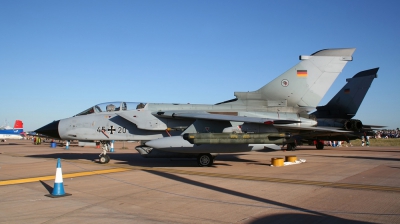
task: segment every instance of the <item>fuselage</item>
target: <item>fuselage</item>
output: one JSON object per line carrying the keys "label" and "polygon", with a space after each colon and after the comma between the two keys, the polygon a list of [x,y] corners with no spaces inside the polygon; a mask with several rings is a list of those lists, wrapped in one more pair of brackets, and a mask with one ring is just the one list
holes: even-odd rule
{"label": "fuselage", "polygon": [[[187,104],[145,104],[121,102],[115,102],[97,105],[82,112],[73,117],[59,120],[52,123],[41,128],[37,132],[57,138],[68,140],[121,140],[148,141],[165,137],[181,135],[183,131],[193,123],[196,119],[190,119],[174,118],[173,113],[177,111],[190,113],[197,112],[204,112],[212,114],[221,114],[248,117],[253,117],[277,119],[286,119],[302,121],[302,123],[291,124],[294,126],[312,126],[316,124],[315,121],[300,117],[299,113],[275,111],[268,111],[263,107],[256,108],[252,107],[251,111],[247,106]],[[270,128],[269,132],[278,132]],[[164,110],[162,115],[157,113]],[[296,109],[292,108],[287,110],[293,111]],[[227,127],[232,126],[231,122]]]}
{"label": "fuselage", "polygon": [[21,134],[23,131],[23,129],[3,129],[1,130],[0,131],[0,139],[4,140],[5,139],[23,139],[23,135],[22,137]]}
{"label": "fuselage", "polygon": [[19,134],[0,134],[0,138],[1,140],[10,139],[24,139],[22,138],[24,137]]}

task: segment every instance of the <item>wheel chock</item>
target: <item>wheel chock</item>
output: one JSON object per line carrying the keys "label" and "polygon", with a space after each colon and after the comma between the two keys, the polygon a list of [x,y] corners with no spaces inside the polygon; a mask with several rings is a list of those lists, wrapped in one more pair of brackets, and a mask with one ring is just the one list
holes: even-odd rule
{"label": "wheel chock", "polygon": [[297,156],[285,156],[285,162],[296,162],[297,160]]}
{"label": "wheel chock", "polygon": [[284,159],[282,158],[272,158],[271,161],[271,165],[277,167],[283,166],[284,164]]}

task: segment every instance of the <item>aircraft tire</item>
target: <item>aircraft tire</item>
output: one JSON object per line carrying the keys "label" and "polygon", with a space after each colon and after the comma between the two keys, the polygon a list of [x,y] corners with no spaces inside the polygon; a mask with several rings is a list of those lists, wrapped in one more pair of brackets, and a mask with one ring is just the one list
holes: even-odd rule
{"label": "aircraft tire", "polygon": [[214,158],[210,155],[212,154],[200,154],[197,158],[198,165],[201,167],[205,167],[206,166],[210,167],[214,164],[213,163]]}
{"label": "aircraft tire", "polygon": [[322,142],[318,142],[316,145],[316,149],[322,150],[324,148],[324,144]]}
{"label": "aircraft tire", "polygon": [[109,155],[105,155],[106,159],[107,159],[106,162],[107,164],[110,160],[110,156]]}
{"label": "aircraft tire", "polygon": [[110,161],[110,157],[108,155],[104,155],[99,158],[99,162],[102,164],[108,163]]}
{"label": "aircraft tire", "polygon": [[293,144],[287,144],[287,150],[290,151],[294,151],[295,149],[295,145]]}

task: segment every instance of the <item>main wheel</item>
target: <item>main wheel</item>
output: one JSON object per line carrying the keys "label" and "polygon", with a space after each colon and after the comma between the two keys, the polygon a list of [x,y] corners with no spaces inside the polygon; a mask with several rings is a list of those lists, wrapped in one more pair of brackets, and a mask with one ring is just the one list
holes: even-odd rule
{"label": "main wheel", "polygon": [[212,166],[213,162],[213,156],[212,158],[211,154],[200,154],[197,158],[198,165],[201,167],[208,166],[208,167]]}
{"label": "main wheel", "polygon": [[295,149],[295,145],[293,144],[287,144],[287,150],[290,151],[294,151]]}
{"label": "main wheel", "polygon": [[322,150],[324,148],[324,144],[321,142],[317,142],[316,147],[316,149]]}

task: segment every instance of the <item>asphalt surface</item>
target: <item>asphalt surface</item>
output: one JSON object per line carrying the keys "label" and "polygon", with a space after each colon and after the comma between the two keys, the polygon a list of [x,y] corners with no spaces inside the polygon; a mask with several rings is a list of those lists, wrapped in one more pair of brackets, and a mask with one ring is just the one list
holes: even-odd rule
{"label": "asphalt surface", "polygon": [[[207,223],[387,223],[400,223],[400,147],[343,147],[337,148],[327,147],[323,150],[317,150],[312,146],[301,146],[295,151],[264,151],[218,155],[213,167],[198,167],[195,159],[143,159],[134,149],[135,143],[117,143],[109,164],[99,164],[97,161],[100,150],[93,147],[83,147],[71,146],[68,151],[62,145],[52,149],[49,143],[34,145],[29,140],[14,140],[0,143],[0,223]],[[56,172],[57,158],[61,158],[64,190],[71,196],[55,198],[44,196],[52,193]],[[305,163],[280,167],[271,167],[271,158],[288,156],[295,155],[299,159],[305,159]]]}

